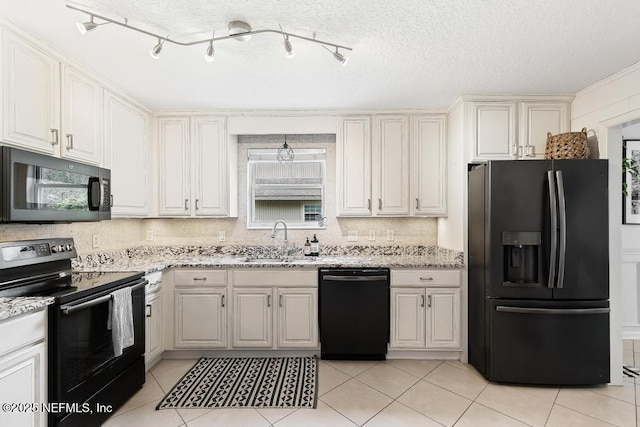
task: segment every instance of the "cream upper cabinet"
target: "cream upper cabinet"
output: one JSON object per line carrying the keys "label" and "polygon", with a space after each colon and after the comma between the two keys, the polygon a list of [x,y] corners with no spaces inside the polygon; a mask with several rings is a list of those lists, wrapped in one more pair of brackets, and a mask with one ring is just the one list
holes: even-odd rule
{"label": "cream upper cabinet", "polygon": [[559,99],[538,100],[482,101],[471,102],[470,126],[473,145],[473,160],[510,159],[543,159],[546,144],[547,132],[554,134],[570,131],[570,101],[566,96]]}
{"label": "cream upper cabinet", "polygon": [[192,119],[192,147],[193,159],[192,166],[194,173],[193,181],[195,190],[193,204],[195,215],[229,216],[228,158],[226,136],[225,118],[219,117],[199,117]]}
{"label": "cream upper cabinet", "polygon": [[372,171],[374,193],[373,198],[374,205],[372,210],[375,215],[386,216],[406,216],[410,214],[409,195],[409,117],[404,115],[379,115],[374,117],[372,153],[373,166]]}
{"label": "cream upper cabinet", "polygon": [[60,136],[60,88],[59,63],[29,44],[23,42],[9,32],[3,31],[2,36],[2,89],[3,122],[2,126],[3,140],[10,144],[48,154],[55,154],[59,152]]}
{"label": "cream upper cabinet", "polygon": [[523,102],[519,103],[520,119],[519,158],[543,159],[546,147],[547,133],[556,134],[570,131],[570,104],[567,102]]}
{"label": "cream upper cabinet", "polygon": [[61,156],[66,158],[98,165],[102,163],[103,131],[103,88],[95,82],[82,74],[67,66],[62,65],[62,126],[60,131],[61,147]]}
{"label": "cream upper cabinet", "polygon": [[108,92],[105,92],[104,106],[105,140],[105,167],[110,168],[112,172],[111,192],[113,199],[112,216],[146,216],[149,212],[149,165],[148,142],[149,114],[132,104]]}
{"label": "cream upper cabinet", "polygon": [[511,159],[515,158],[517,154],[516,133],[516,103],[504,103],[492,102],[484,103],[478,102],[473,104],[472,129],[474,137],[474,159]]}
{"label": "cream upper cabinet", "polygon": [[14,146],[97,165],[102,165],[103,137],[103,88],[88,77],[70,67],[60,63],[35,47],[7,31],[3,31],[3,64],[2,68],[3,100],[3,137],[6,142]]}
{"label": "cream upper cabinet", "polygon": [[372,216],[371,185],[371,118],[367,116],[339,117],[338,128],[336,154],[337,186],[337,216]]}
{"label": "cream upper cabinet", "polygon": [[169,117],[158,119],[158,128],[160,168],[160,187],[159,214],[166,216],[230,216],[230,188],[229,184],[230,158],[226,135],[226,121],[224,117]]}
{"label": "cream upper cabinet", "polygon": [[337,216],[390,216],[398,217],[414,215],[442,216],[446,214],[446,145],[445,134],[446,118],[443,114],[413,115],[346,116],[339,118],[337,141]]}
{"label": "cream upper cabinet", "polygon": [[447,192],[446,115],[425,115],[423,116],[412,116],[410,141],[411,165],[411,195],[412,215],[442,216],[447,214]]}

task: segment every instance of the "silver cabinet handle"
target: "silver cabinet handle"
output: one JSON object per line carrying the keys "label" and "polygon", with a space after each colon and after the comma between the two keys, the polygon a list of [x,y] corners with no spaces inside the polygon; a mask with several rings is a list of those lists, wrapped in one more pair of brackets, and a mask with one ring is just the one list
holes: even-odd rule
{"label": "silver cabinet handle", "polygon": [[151,316],[152,318],[152,306],[149,304],[147,304],[146,307],[146,317],[150,318]]}
{"label": "silver cabinet handle", "polygon": [[271,295],[267,295],[267,307],[271,307]]}
{"label": "silver cabinet handle", "polygon": [[418,198],[414,199],[416,200],[416,205],[415,209],[418,210],[419,210],[419,205],[420,207],[419,203],[419,199]]}
{"label": "silver cabinet handle", "polygon": [[110,207],[113,207],[114,205],[114,197],[112,193],[110,196]]}
{"label": "silver cabinet handle", "polygon": [[184,204],[184,209],[187,210],[188,210],[188,203],[189,199],[185,199]]}
{"label": "silver cabinet handle", "polygon": [[370,212],[372,207],[371,204],[371,199],[369,199],[371,198],[367,199],[367,208]]}
{"label": "silver cabinet handle", "polygon": [[530,157],[535,157],[535,146],[530,144],[526,144],[528,145],[525,145],[525,156]]}
{"label": "silver cabinet handle", "polygon": [[225,306],[225,295],[222,295],[221,300],[221,307],[224,308]]}
{"label": "silver cabinet handle", "polygon": [[67,150],[69,150],[73,149],[73,135],[71,134],[66,134],[67,141],[67,145],[66,146]]}
{"label": "silver cabinet handle", "polygon": [[283,296],[281,294],[279,297],[279,307],[282,307],[283,300]]}
{"label": "silver cabinet handle", "polygon": [[519,146],[516,144],[512,144],[512,151],[511,156],[515,158],[518,158],[519,154],[518,156],[519,150]]}
{"label": "silver cabinet handle", "polygon": [[59,133],[58,129],[52,129],[54,128],[50,129],[52,133],[52,138],[51,145],[55,145],[59,144]]}
{"label": "silver cabinet handle", "polygon": [[421,307],[425,307],[425,296],[423,295],[421,295]]}
{"label": "silver cabinet handle", "polygon": [[196,281],[205,281],[208,279],[205,277],[195,277],[191,280]]}
{"label": "silver cabinet handle", "polygon": [[432,307],[432,295],[428,295],[428,301],[427,305],[429,308]]}
{"label": "silver cabinet handle", "polygon": [[198,210],[199,208],[199,199],[195,199],[195,209]]}
{"label": "silver cabinet handle", "polygon": [[434,280],[433,277],[419,277],[419,280],[424,281],[432,281]]}
{"label": "silver cabinet handle", "polygon": [[378,210],[381,211],[382,209],[382,201],[380,197],[378,200]]}

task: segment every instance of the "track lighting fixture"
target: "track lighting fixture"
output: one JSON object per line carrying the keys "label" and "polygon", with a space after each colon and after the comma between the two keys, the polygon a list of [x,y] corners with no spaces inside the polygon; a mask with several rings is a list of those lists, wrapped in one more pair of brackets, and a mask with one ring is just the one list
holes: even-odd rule
{"label": "track lighting fixture", "polygon": [[[214,61],[214,50],[213,43],[219,41],[227,39],[234,39],[238,41],[248,41],[254,34],[273,33],[282,35],[284,39],[284,47],[288,57],[292,57],[294,53],[290,38],[295,38],[318,44],[333,54],[334,58],[344,65],[347,61],[347,57],[340,53],[339,49],[347,50],[351,51],[352,49],[348,47],[316,39],[314,33],[313,38],[290,33],[280,30],[271,29],[253,30],[248,23],[241,21],[233,21],[229,23],[229,33],[225,36],[215,37],[215,31],[212,38],[187,42],[183,42],[166,37],[129,25],[126,18],[121,22],[67,4],[66,7],[89,15],[90,19],[88,22],[78,23],[78,28],[81,33],[94,30],[100,25],[111,23],[118,25],[125,28],[157,38],[158,42],[149,52],[152,57],[157,59],[162,50],[164,43],[167,42],[182,46],[190,46],[200,44],[208,43],[204,57],[205,61],[210,62]],[[98,23],[94,22],[94,17],[106,22]],[[335,52],[328,48],[330,47],[334,48]]]}
{"label": "track lighting fixture", "polygon": [[158,59],[163,47],[163,45],[166,39],[164,41],[160,38],[158,38],[158,42],[150,51],[151,58]]}

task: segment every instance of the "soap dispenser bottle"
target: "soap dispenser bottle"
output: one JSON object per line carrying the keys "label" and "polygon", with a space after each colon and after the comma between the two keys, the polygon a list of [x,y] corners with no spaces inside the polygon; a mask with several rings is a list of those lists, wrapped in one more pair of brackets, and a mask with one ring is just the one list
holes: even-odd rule
{"label": "soap dispenser bottle", "polygon": [[310,243],[310,248],[311,256],[318,256],[319,254],[319,242],[315,234],[314,234],[312,239]]}
{"label": "soap dispenser bottle", "polygon": [[303,252],[305,256],[310,256],[311,254],[311,244],[308,237],[306,239],[306,243],[305,241],[304,246]]}

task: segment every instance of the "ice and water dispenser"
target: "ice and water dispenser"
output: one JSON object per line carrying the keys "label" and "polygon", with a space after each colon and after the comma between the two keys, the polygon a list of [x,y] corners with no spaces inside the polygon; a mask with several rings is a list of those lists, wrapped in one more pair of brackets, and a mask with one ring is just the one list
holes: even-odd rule
{"label": "ice and water dispenser", "polygon": [[510,232],[502,231],[502,237],[504,274],[503,285],[508,286],[540,286],[539,269],[539,265],[542,254],[541,251],[541,232]]}

